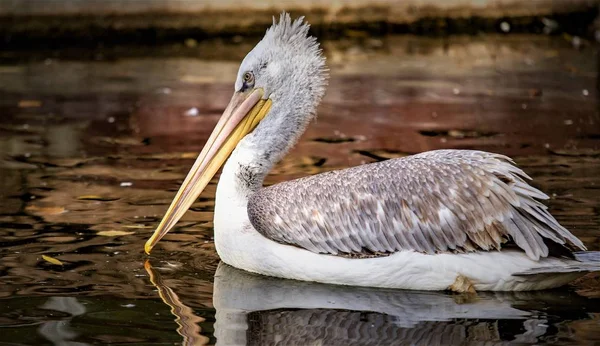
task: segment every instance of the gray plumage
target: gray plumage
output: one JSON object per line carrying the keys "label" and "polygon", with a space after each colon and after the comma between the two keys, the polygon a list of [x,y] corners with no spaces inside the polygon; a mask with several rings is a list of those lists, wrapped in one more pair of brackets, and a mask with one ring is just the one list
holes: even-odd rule
{"label": "gray plumage", "polygon": [[296,246],[318,253],[361,257],[387,255],[399,251],[412,250],[429,254],[450,251],[499,250],[504,242],[511,240],[532,259],[549,256],[549,249],[544,241],[551,241],[571,249],[586,249],[581,241],[558,223],[539,200],[548,199],[546,195],[526,182],[529,177],[506,156],[479,151],[461,150],[437,150],[411,156],[320,174],[259,189],[249,198],[248,211],[249,219],[256,230],[266,237],[278,242]]}

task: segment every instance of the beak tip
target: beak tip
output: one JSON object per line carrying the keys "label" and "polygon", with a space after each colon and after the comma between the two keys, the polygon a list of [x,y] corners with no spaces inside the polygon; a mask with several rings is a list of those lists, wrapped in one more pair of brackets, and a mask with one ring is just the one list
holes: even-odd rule
{"label": "beak tip", "polygon": [[149,241],[145,243],[144,250],[147,255],[150,255],[150,253],[153,247],[153,245],[151,245]]}

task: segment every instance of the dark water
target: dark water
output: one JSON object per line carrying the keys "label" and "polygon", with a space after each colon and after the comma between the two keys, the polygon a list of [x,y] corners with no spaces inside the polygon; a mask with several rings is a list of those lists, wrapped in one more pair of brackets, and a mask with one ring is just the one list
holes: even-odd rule
{"label": "dark water", "polygon": [[[1,52],[0,81],[0,345],[63,345],[114,344],[357,345],[490,343],[594,344],[600,341],[600,276],[592,275],[567,288],[550,292],[465,295],[337,287],[272,279],[248,274],[219,264],[212,237],[214,182],[149,258],[143,254],[143,245],[154,229],[230,97],[237,64],[250,45],[203,44],[196,48],[183,48],[144,57],[122,51],[86,52],[96,60],[78,60],[73,52],[61,58],[41,52]],[[267,180],[271,183],[367,162],[439,148],[476,148],[511,155],[534,180],[533,184],[552,196],[547,205],[560,222],[583,240],[590,250],[600,250],[600,129],[597,46],[574,49],[564,37],[485,37],[441,40],[395,37],[324,43],[332,76],[327,96],[319,111],[319,119]]]}

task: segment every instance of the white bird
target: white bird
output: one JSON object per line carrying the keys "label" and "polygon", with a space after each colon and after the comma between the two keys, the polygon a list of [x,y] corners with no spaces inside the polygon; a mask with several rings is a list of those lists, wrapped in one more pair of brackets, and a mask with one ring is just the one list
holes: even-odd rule
{"label": "white bird", "polygon": [[144,247],[147,253],[176,223],[195,200],[225,161],[216,194],[214,221],[215,243],[218,254],[224,262],[238,268],[270,276],[335,284],[409,289],[469,291],[478,290],[536,290],[561,286],[591,271],[600,270],[600,252],[586,252],[583,243],[555,220],[539,200],[548,198],[545,194],[526,183],[527,175],[506,156],[479,151],[463,150],[440,150],[311,176],[266,187],[262,186],[265,177],[296,142],[312,119],[325,92],[328,76],[325,60],[315,38],[308,34],[309,26],[300,18],[294,21],[285,13],[266,32],[265,36],[243,60],[236,78],[234,95],[158,227]]}

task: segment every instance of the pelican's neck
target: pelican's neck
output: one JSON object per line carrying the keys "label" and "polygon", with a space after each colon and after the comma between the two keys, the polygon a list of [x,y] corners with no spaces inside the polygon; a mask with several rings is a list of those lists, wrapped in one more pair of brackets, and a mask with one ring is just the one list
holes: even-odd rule
{"label": "pelican's neck", "polygon": [[313,117],[313,113],[309,110],[316,108],[308,102],[299,102],[308,107],[287,107],[288,102],[275,102],[268,116],[259,124],[255,130],[240,141],[225,164],[218,184],[216,200],[217,205],[226,195],[228,200],[235,200],[245,207],[250,196],[263,186],[264,179],[276,163],[278,163],[296,142],[305,129],[309,122]]}
{"label": "pelican's neck", "polygon": [[259,151],[244,138],[232,153],[223,168],[217,187],[216,204],[223,203],[230,204],[235,202],[238,206],[245,207],[250,196],[255,192],[262,187],[264,179],[274,165],[263,157]]}

